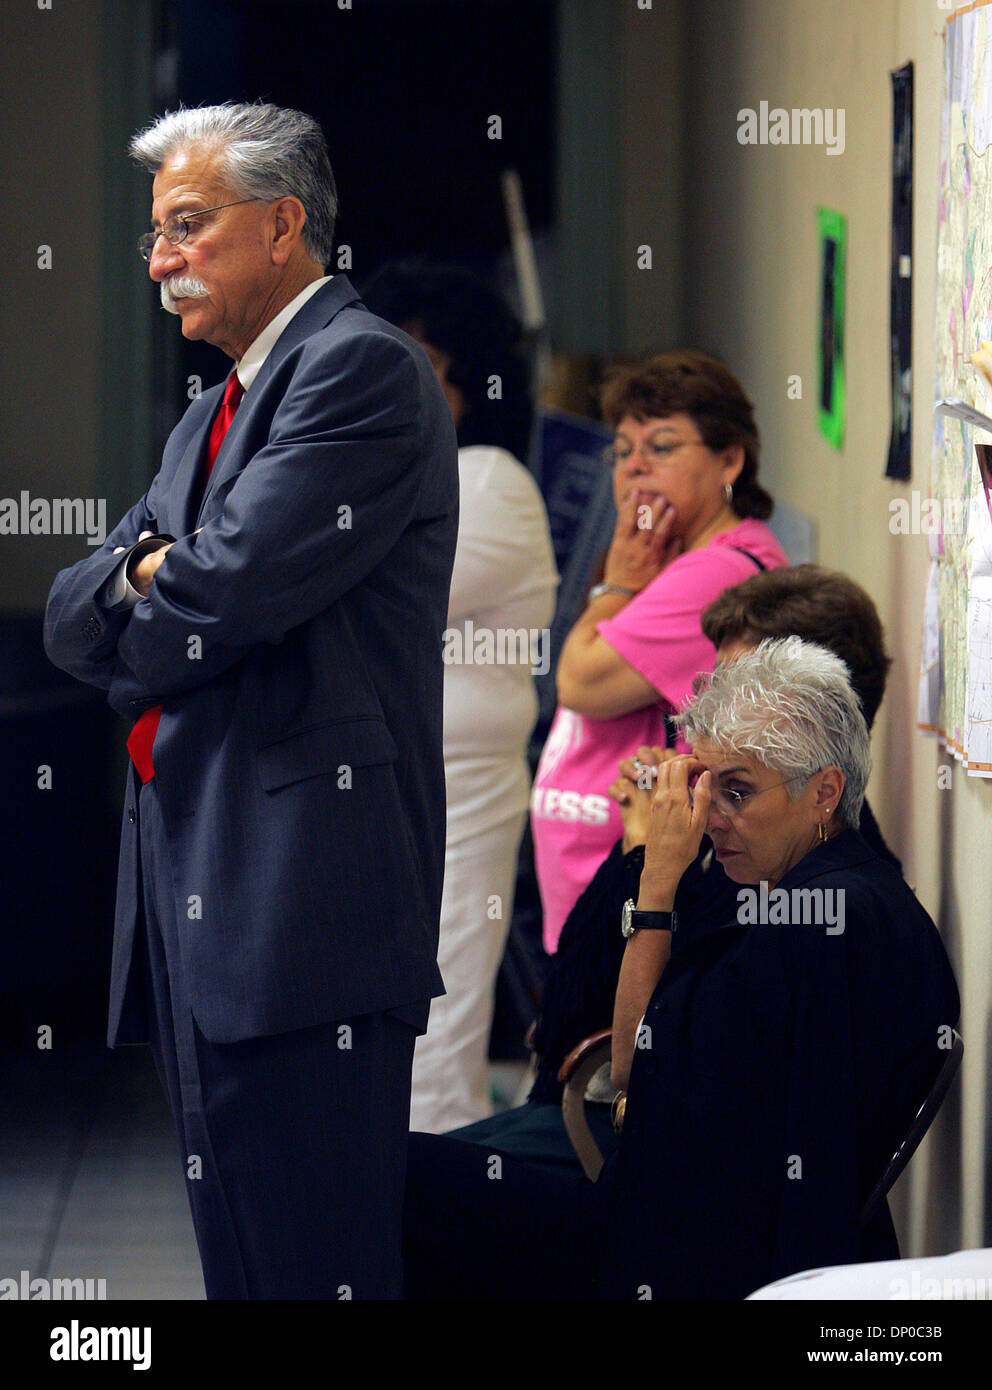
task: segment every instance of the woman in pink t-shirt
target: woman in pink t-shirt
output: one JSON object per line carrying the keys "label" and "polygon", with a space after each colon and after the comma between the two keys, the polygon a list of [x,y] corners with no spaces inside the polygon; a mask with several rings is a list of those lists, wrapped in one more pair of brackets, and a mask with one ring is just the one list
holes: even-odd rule
{"label": "woman in pink t-shirt", "polygon": [[772,512],[772,497],[757,483],[759,438],[751,404],[736,379],[720,362],[692,350],[662,353],[612,374],[602,392],[602,415],[616,433],[611,451],[618,522],[605,562],[603,581],[590,590],[588,605],[564,643],[557,670],[559,705],[538,767],[531,798],[531,818],[538,882],[544,907],[544,948],[553,953],[567,914],[622,831],[619,809],[606,793],[620,760],[640,746],[668,744],[666,718],[687,699],[696,673],[713,667],[716,652],[701,630],[700,614],[722,591],[759,571],[789,564],[786,556],[764,521]]}

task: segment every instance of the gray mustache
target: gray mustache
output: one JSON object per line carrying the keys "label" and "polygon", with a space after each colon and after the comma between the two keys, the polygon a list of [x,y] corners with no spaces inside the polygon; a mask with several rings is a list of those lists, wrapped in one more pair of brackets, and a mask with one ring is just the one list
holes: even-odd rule
{"label": "gray mustache", "polygon": [[172,276],[160,283],[160,298],[162,307],[172,314],[179,314],[175,303],[176,298],[199,298],[206,297],[209,292],[206,286],[197,277],[187,275],[183,276]]}

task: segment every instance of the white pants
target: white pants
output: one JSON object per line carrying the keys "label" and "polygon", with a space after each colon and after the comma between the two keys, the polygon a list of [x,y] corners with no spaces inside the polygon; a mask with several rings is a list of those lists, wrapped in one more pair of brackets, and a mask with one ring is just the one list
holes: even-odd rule
{"label": "white pants", "polygon": [[411,1129],[438,1134],[485,1118],[492,1113],[488,1068],[488,1047],[493,1011],[495,983],[512,915],[517,856],[527,814],[525,810],[512,818],[447,848],[440,923],[438,962],[447,993],[432,1001],[427,1033],[417,1039],[414,1057],[411,1105]]}

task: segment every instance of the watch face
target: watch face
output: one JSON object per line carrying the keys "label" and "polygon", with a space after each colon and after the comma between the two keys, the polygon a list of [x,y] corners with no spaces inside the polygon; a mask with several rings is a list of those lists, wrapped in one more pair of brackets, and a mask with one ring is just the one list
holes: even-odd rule
{"label": "watch face", "polygon": [[624,937],[629,938],[633,933],[633,928],[631,924],[631,920],[634,904],[632,899],[629,899],[624,903],[622,911],[621,930]]}

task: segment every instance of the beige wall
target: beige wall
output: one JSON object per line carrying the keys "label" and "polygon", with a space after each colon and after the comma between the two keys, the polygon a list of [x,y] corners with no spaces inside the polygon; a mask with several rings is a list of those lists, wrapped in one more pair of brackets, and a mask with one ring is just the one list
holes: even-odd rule
{"label": "beige wall", "polygon": [[[988,1089],[988,1024],[992,994],[992,787],[954,772],[951,790],[937,790],[937,766],[950,760],[914,731],[922,601],[928,565],[926,538],[889,535],[889,501],[928,488],[933,414],[936,203],[943,22],[948,12],[925,0],[746,0],[702,0],[692,7],[688,125],[697,166],[687,211],[687,335],[722,351],[754,393],[764,436],[765,471],[776,495],[813,516],[818,524],[821,562],[847,570],[876,597],[896,660],[873,744],[875,767],[869,793],[884,832],[904,861],[908,878],[943,930],[961,985],[966,1051],[961,1080],[899,1195],[907,1254],[992,1243],[984,1215],[985,1132]],[[914,230],[913,479],[907,486],[883,479],[889,431],[888,328],[891,150],[891,71],[911,58],[915,64],[916,93]],[[843,451],[833,451],[816,428],[817,238],[816,205],[841,209],[849,218],[847,273],[847,431]],[[772,105],[846,109],[846,150],[830,157],[822,147],[740,146],[736,140],[738,110],[765,99]],[[785,382],[792,372],[803,377],[803,401],[788,400]]]}
{"label": "beige wall", "polygon": [[[5,128],[0,147],[0,193],[10,244],[0,305],[0,497],[87,500],[95,519],[103,508],[108,530],[148,484],[154,459],[151,392],[154,296],[133,247],[146,215],[149,180],[126,159],[126,139],[147,120],[151,108],[152,0],[91,0],[40,10],[33,4],[5,7],[0,62]],[[0,535],[0,611],[40,615],[57,570],[93,552],[83,535]],[[51,246],[52,268],[38,269],[37,247]],[[164,378],[159,354],[157,380]]]}
{"label": "beige wall", "polygon": [[[39,498],[99,497],[100,405],[102,325],[93,308],[99,304],[100,258],[79,251],[100,246],[102,231],[99,184],[101,119],[99,34],[83,8],[70,6],[47,11],[24,5],[7,10],[3,58],[5,138],[0,143],[0,187],[10,243],[0,305],[0,333],[3,343],[3,444],[0,462],[0,496],[17,498],[22,488]],[[20,536],[0,537],[0,608],[16,611],[41,611],[55,570],[87,553],[85,538]],[[37,269],[37,247],[52,247],[52,269]]]}

